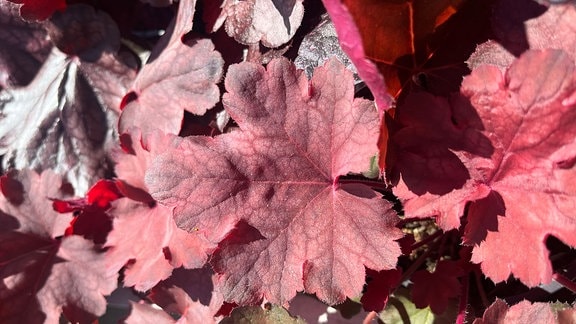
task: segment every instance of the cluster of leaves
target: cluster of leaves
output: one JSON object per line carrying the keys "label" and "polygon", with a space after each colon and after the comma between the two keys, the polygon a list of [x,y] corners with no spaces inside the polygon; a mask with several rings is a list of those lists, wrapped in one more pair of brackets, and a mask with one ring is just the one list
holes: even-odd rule
{"label": "cluster of leaves", "polygon": [[2,168],[0,187],[0,322],[42,323],[106,321],[114,295],[129,292],[130,306],[125,322],[302,322],[285,311],[298,296],[308,294],[350,316],[356,304],[380,321],[483,323],[569,322],[576,320],[574,301],[576,270],[576,166],[576,7],[571,4],[538,3],[531,0],[394,1],[369,0],[256,0],[240,1],[182,0],[66,1],[0,0],[0,149]]}

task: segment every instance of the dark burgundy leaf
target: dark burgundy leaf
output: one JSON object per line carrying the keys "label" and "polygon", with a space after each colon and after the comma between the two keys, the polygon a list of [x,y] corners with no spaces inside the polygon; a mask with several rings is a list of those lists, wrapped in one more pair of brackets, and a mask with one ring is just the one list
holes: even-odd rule
{"label": "dark burgundy leaf", "polygon": [[23,21],[19,16],[17,6],[11,3],[4,1],[0,1],[0,91],[4,88],[9,88],[25,86],[32,81],[37,72],[40,68],[42,63],[48,55],[51,48],[51,43],[46,37],[46,33],[40,24]]}
{"label": "dark burgundy leaf", "polygon": [[31,21],[40,20],[44,20],[48,18],[55,12],[64,10],[66,7],[66,0],[8,0],[17,4],[22,4],[20,11],[21,16],[25,19]]}
{"label": "dark burgundy leaf", "polygon": [[432,273],[427,270],[420,270],[416,272],[410,277],[414,285],[412,289],[412,299],[417,308],[424,308],[430,306],[431,310],[436,314],[442,314],[448,307],[450,300],[460,295],[461,291],[461,286],[459,278],[465,274],[457,261],[442,260],[438,262],[435,269]]}
{"label": "dark burgundy leaf", "polygon": [[221,248],[211,262],[220,275],[219,284],[228,301],[234,301],[241,305],[256,302],[263,297],[274,303],[287,304],[299,290],[314,293],[329,304],[341,303],[347,296],[357,296],[362,289],[365,273],[364,266],[378,270],[395,268],[400,249],[395,241],[402,235],[394,226],[396,218],[390,204],[378,193],[363,185],[339,183],[339,177],[350,172],[359,173],[369,168],[371,157],[376,153],[379,123],[377,111],[370,101],[353,98],[353,77],[337,60],[331,60],[317,70],[309,84],[302,71],[298,71],[285,59],[270,61],[266,71],[261,65],[248,63],[232,66],[227,74],[224,106],[242,130],[214,137],[190,137],[174,143],[165,152],[156,156],[146,176],[146,183],[153,197],[163,204],[173,206],[177,224],[184,229],[202,231],[210,241],[218,242],[237,225],[253,234],[253,242],[238,241],[232,233],[221,244]]}
{"label": "dark burgundy leaf", "polygon": [[113,53],[117,52],[120,45],[120,33],[113,20],[105,13],[83,4],[76,4],[68,7],[65,13],[56,13],[46,26],[47,32],[55,46],[62,52],[70,56],[77,56],[84,61],[89,62],[97,61],[104,52]]}
{"label": "dark burgundy leaf", "polygon": [[367,311],[371,311],[380,312],[386,307],[390,294],[400,283],[402,275],[402,271],[398,269],[379,271],[375,271],[368,269],[367,272],[367,285],[365,293],[361,296],[361,301],[363,308]]}
{"label": "dark burgundy leaf", "polygon": [[342,2],[338,0],[323,0],[323,4],[330,15],[331,19],[338,22],[334,26],[338,35],[342,50],[346,53],[357,69],[360,77],[366,84],[372,92],[379,110],[384,111],[391,108],[392,98],[388,93],[386,84],[382,75],[375,64],[367,57],[360,32],[350,12]]}

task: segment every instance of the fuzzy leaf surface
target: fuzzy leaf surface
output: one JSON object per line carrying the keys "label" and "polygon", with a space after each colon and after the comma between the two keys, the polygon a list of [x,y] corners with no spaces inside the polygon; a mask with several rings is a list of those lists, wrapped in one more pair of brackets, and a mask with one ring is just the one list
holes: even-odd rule
{"label": "fuzzy leaf surface", "polygon": [[102,254],[97,252],[93,243],[78,236],[58,237],[63,235],[66,224],[70,222],[71,215],[60,215],[53,211],[49,197],[65,197],[64,193],[60,191],[62,179],[51,172],[44,172],[41,176],[31,171],[23,171],[18,174],[4,175],[1,180],[2,192],[0,199],[0,222],[3,226],[0,230],[0,273],[2,292],[0,299],[0,320],[4,323],[33,323],[57,323],[61,313],[71,322],[90,322],[105,312],[106,302],[103,296],[111,293],[116,286],[117,274],[108,275],[105,270],[105,261]]}
{"label": "fuzzy leaf surface", "polygon": [[226,0],[221,5],[222,9],[220,15],[215,21],[214,31],[224,24],[227,34],[242,44],[255,44],[260,42],[265,46],[273,48],[280,46],[286,43],[293,37],[301,23],[304,12],[303,0],[250,0],[241,2],[230,0]]}
{"label": "fuzzy leaf surface", "polygon": [[219,52],[215,51],[213,43],[207,39],[186,40],[185,35],[192,30],[192,21],[195,9],[195,0],[180,1],[179,13],[163,37],[154,48],[148,62],[139,73],[129,94],[123,100],[123,110],[119,123],[119,133],[124,133],[133,127],[137,127],[147,134],[153,129],[159,129],[165,132],[176,134],[180,131],[185,110],[197,115],[203,115],[207,109],[211,108],[218,102],[220,93],[216,84],[220,79],[222,75],[223,60]]}
{"label": "fuzzy leaf surface", "polygon": [[[203,236],[196,232],[189,233],[177,227],[172,215],[172,209],[156,203],[149,194],[144,181],[145,171],[149,166],[154,156],[150,151],[157,152],[169,144],[156,132],[147,137],[146,141],[142,139],[139,130],[135,129],[121,137],[123,149],[115,154],[118,189],[124,193],[129,199],[123,199],[115,203],[110,213],[113,217],[113,228],[105,245],[110,248],[107,254],[109,269],[113,272],[117,272],[128,263],[125,273],[124,285],[133,286],[140,291],[145,291],[150,289],[160,281],[169,277],[174,269],[182,266],[186,268],[198,268],[204,265],[208,258],[208,254],[215,249],[216,245],[208,242]],[[148,238],[140,244],[133,244],[142,237]]]}
{"label": "fuzzy leaf surface", "polygon": [[[425,155],[448,157],[452,164],[440,163],[433,173],[438,176],[443,172],[448,179],[454,179],[453,170],[463,170],[457,182],[451,181],[445,188],[442,181],[419,182],[401,181],[395,192],[404,200],[407,217],[424,217],[437,216],[438,222],[445,230],[457,227],[466,203],[471,202],[468,211],[468,223],[465,229],[465,243],[474,245],[472,261],[481,264],[483,272],[494,281],[504,281],[512,274],[528,286],[550,282],[552,271],[545,242],[548,235],[553,235],[572,247],[576,245],[573,233],[576,228],[576,221],[570,207],[576,204],[574,188],[567,179],[574,179],[573,161],[576,153],[572,144],[576,135],[576,111],[572,97],[576,87],[576,76],[572,59],[561,50],[528,51],[512,64],[504,76],[497,66],[481,66],[463,81],[462,93],[468,97],[479,118],[462,119],[462,105],[445,105],[446,109],[453,109],[445,115],[453,117],[452,127],[463,135],[464,143],[449,143],[451,136],[446,136],[443,151],[437,146],[419,147],[420,153],[412,154],[416,163],[402,166],[407,169],[402,177],[407,178],[410,171],[420,167],[429,168],[437,161]],[[478,145],[488,138],[490,146]],[[492,147],[492,152],[487,156],[488,150],[475,150]],[[430,132],[432,139],[440,134]],[[520,249],[526,253],[516,253]],[[411,141],[418,141],[416,136]]]}
{"label": "fuzzy leaf surface", "polygon": [[530,322],[541,323],[559,323],[555,316],[555,311],[552,310],[551,304],[545,303],[535,303],[531,304],[528,300],[524,300],[517,304],[509,307],[504,300],[498,299],[487,308],[482,318],[478,318],[474,320],[473,324],[504,323],[526,323]]}
{"label": "fuzzy leaf surface", "polygon": [[377,150],[378,116],[373,104],[366,100],[353,98],[353,77],[338,61],[331,60],[317,70],[310,82],[285,59],[272,60],[266,69],[256,64],[248,63],[231,66],[225,82],[227,91],[224,97],[225,108],[239,125],[241,130],[215,137],[192,137],[184,139],[156,157],[146,175],[146,184],[155,200],[173,207],[176,221],[181,228],[200,231],[211,241],[222,242],[212,262],[220,276],[219,283],[227,300],[243,305],[256,302],[263,297],[276,304],[287,304],[299,290],[316,294],[322,300],[332,304],[344,301],[345,297],[359,295],[364,282],[365,266],[378,270],[394,268],[400,251],[398,244],[393,241],[402,235],[394,226],[396,218],[390,204],[370,188],[359,184],[339,183],[338,178],[350,172],[358,173],[369,168],[370,158]]}

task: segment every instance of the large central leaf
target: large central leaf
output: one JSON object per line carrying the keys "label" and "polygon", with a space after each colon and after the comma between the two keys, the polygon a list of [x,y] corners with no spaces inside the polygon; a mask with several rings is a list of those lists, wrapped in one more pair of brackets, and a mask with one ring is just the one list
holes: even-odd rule
{"label": "large central leaf", "polygon": [[247,63],[232,66],[227,74],[224,106],[242,129],[213,138],[204,137],[174,138],[171,148],[166,149],[155,158],[146,176],[146,183],[153,197],[162,203],[174,207],[176,221],[181,228],[202,232],[210,241],[221,241],[219,252],[213,257],[213,266],[220,275],[220,283],[226,299],[242,304],[255,302],[264,297],[272,302],[286,304],[299,290],[317,294],[319,298],[331,304],[344,301],[345,297],[359,294],[364,282],[365,266],[377,270],[394,268],[400,252],[398,244],[393,241],[402,235],[394,226],[396,219],[390,204],[370,188],[362,185],[339,183],[338,178],[350,172],[360,172],[368,168],[370,157],[376,154],[379,124],[376,109],[370,101],[353,98],[353,77],[339,62],[333,60],[317,70],[309,84],[301,70],[297,71],[287,60],[279,59],[271,62],[266,70],[259,65]]}

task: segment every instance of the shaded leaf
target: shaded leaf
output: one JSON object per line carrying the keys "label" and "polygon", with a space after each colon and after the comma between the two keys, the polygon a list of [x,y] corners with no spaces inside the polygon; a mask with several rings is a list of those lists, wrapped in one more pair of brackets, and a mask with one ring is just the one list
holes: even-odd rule
{"label": "shaded leaf", "polygon": [[242,323],[252,323],[273,324],[277,323],[294,324],[302,324],[307,323],[298,317],[294,317],[285,309],[281,307],[269,304],[265,309],[259,306],[248,306],[237,308],[231,313],[230,317],[226,318],[219,323],[225,324]]}
{"label": "shaded leaf", "polygon": [[59,238],[64,232],[64,228],[70,220],[70,215],[57,215],[51,208],[51,203],[47,196],[65,198],[59,192],[61,179],[49,171],[39,175],[31,171],[24,171],[18,174],[4,175],[1,180],[3,193],[8,179],[21,182],[23,191],[23,201],[16,205],[5,199],[5,195],[0,196],[0,223],[4,223],[6,219],[13,219],[18,223],[17,228],[0,228],[0,272],[2,292],[0,296],[0,320],[4,323],[20,323],[24,321],[28,323],[58,322],[61,312],[71,322],[89,322],[105,312],[106,302],[103,296],[111,293],[116,286],[117,274],[108,275],[105,270],[105,261],[102,254],[97,251],[92,243],[77,236]]}
{"label": "shaded leaf", "polygon": [[[115,123],[116,115],[110,107],[119,103],[120,99],[114,91],[122,91],[133,74],[133,70],[116,57],[115,53],[103,52],[95,62],[87,62],[65,55],[54,47],[50,55],[32,82],[25,87],[5,90],[0,93],[0,107],[3,118],[0,123],[0,154],[4,154],[3,163],[4,168],[31,168],[37,170],[51,169],[66,175],[81,196],[90,186],[107,171],[106,161],[108,153],[108,147],[113,139],[110,125]],[[78,7],[74,6],[63,15],[77,16],[84,10],[73,10]],[[111,34],[117,36],[115,41],[112,36],[104,40],[111,43],[118,42],[118,34]],[[66,29],[70,26],[64,24],[52,27]],[[93,19],[98,19],[106,16],[99,15]]]}
{"label": "shaded leaf", "polygon": [[31,82],[49,53],[52,46],[50,42],[46,37],[46,33],[40,24],[23,21],[19,16],[18,10],[17,6],[5,1],[0,1],[0,89],[18,87],[24,86]]}
{"label": "shaded leaf", "polygon": [[37,21],[44,20],[48,18],[55,12],[64,10],[66,7],[66,0],[8,0],[17,4],[23,4],[20,8],[20,13],[23,18],[30,21]]}
{"label": "shaded leaf", "polygon": [[400,283],[402,271],[398,269],[380,271],[378,272],[368,269],[367,274],[367,286],[365,291],[361,298],[361,303],[365,310],[380,312],[386,307],[390,294]]}
{"label": "shaded leaf", "polygon": [[416,272],[410,277],[414,285],[412,289],[412,300],[417,308],[422,308],[428,307],[436,314],[442,314],[448,307],[451,299],[459,296],[461,291],[461,286],[459,278],[465,274],[459,265],[457,261],[442,260],[438,262],[435,269],[432,273],[427,270],[420,270]]}
{"label": "shaded leaf", "polygon": [[[462,93],[469,97],[481,121],[481,126],[458,118],[459,105],[451,107],[455,126],[470,136],[464,146],[451,148],[450,152],[462,162],[453,159],[455,166],[465,167],[468,173],[463,184],[458,183],[441,192],[434,190],[434,181],[429,184],[401,182],[395,192],[405,201],[404,208],[407,217],[423,217],[436,216],[441,227],[446,230],[457,227],[465,205],[470,202],[465,238],[466,244],[475,244],[472,261],[481,264],[482,271],[494,281],[504,281],[512,274],[528,286],[550,282],[552,273],[545,242],[547,235],[553,235],[572,247],[576,245],[573,213],[569,211],[575,202],[574,190],[567,180],[573,178],[572,164],[565,161],[573,161],[575,153],[572,143],[576,134],[576,114],[571,97],[576,89],[576,77],[572,60],[560,50],[526,51],[503,75],[496,66],[481,66],[465,79],[462,86]],[[482,137],[489,138],[493,152],[488,156],[469,149],[470,145],[475,146]],[[455,167],[436,169],[438,174],[445,173],[448,178]],[[417,153],[418,159],[427,163],[422,154]],[[407,174],[415,166],[405,165]],[[439,150],[433,146],[425,154]],[[439,134],[432,131],[430,136],[435,137]]]}
{"label": "shaded leaf", "polygon": [[[490,1],[390,1],[365,0],[361,1],[341,1],[344,6],[343,11],[348,11],[353,18],[361,37],[366,59],[370,59],[376,63],[386,82],[389,93],[396,97],[401,90],[414,84],[437,93],[445,93],[458,89],[462,75],[467,72],[463,62],[473,51],[476,44],[485,39],[490,34],[489,19],[491,12]],[[337,29],[340,21],[333,16]],[[340,3],[340,1],[324,1],[334,3]]]}

